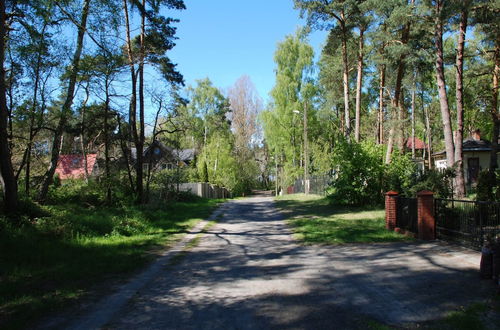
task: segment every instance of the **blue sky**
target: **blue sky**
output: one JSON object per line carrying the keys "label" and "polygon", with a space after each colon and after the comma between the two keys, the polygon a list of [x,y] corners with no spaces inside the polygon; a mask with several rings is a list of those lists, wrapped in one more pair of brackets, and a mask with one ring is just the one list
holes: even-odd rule
{"label": "blue sky", "polygon": [[[274,63],[273,58],[277,43],[284,39],[286,35],[295,33],[297,27],[305,25],[304,21],[299,18],[299,11],[293,9],[293,0],[185,0],[187,10],[180,12],[170,12],[168,15],[182,20],[177,25],[177,45],[170,53],[171,60],[178,65],[179,71],[184,75],[186,84],[195,85],[195,80],[207,77],[218,87],[225,90],[232,85],[242,75],[249,75],[256,87],[258,92],[266,103],[268,95],[274,84]],[[319,31],[311,33],[310,42],[318,55],[327,32]]]}

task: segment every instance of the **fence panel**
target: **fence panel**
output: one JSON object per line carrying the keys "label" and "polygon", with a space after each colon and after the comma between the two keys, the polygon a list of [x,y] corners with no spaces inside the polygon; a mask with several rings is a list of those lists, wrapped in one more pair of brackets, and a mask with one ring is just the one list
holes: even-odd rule
{"label": "fence panel", "polygon": [[500,203],[492,202],[482,202],[459,200],[435,199],[436,236],[440,239],[450,241],[476,249],[480,249],[483,244],[484,240],[487,236],[494,236],[500,233]]}
{"label": "fence panel", "polygon": [[397,202],[397,216],[396,227],[400,228],[418,235],[418,222],[417,203],[417,199],[415,198],[398,197]]}
{"label": "fence panel", "polygon": [[305,182],[304,179],[297,179],[294,184],[287,189],[287,193],[305,193],[305,183],[308,184],[309,186],[309,193],[314,194],[325,196],[327,192],[327,190],[331,183],[331,178],[328,176],[312,176]]}

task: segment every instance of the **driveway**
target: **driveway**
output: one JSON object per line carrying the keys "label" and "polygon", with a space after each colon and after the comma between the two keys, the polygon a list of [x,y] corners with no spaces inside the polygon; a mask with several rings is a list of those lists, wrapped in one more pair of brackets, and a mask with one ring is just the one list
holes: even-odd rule
{"label": "driveway", "polygon": [[457,308],[485,298],[493,287],[489,281],[480,281],[478,275],[479,253],[434,242],[429,243],[363,244],[336,246],[302,246],[292,239],[290,230],[284,222],[281,214],[276,210],[271,197],[256,197],[227,202],[222,208],[218,223],[203,235],[198,245],[178,261],[161,264],[147,282],[137,287],[138,292],[125,299],[117,310],[109,315],[105,329],[262,329],[282,328],[295,329],[364,329],[370,320],[397,327],[440,318]]}

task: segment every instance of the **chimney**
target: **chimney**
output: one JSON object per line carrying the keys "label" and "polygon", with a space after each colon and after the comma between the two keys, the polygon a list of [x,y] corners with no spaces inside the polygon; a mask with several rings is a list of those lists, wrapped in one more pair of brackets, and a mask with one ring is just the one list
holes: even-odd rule
{"label": "chimney", "polygon": [[478,129],[477,129],[472,132],[472,136],[473,140],[478,141],[482,140],[481,139],[481,131]]}

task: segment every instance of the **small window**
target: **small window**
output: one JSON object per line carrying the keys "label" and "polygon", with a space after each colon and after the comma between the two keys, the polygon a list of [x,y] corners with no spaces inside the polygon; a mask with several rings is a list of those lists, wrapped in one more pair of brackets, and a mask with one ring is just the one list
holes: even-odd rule
{"label": "small window", "polygon": [[169,170],[173,169],[173,164],[169,163],[168,165],[167,163],[167,167]]}
{"label": "small window", "polygon": [[147,164],[143,164],[143,172],[147,172],[148,170],[148,164],[146,163]]}
{"label": "small window", "polygon": [[167,164],[162,164],[161,167],[162,171],[163,170],[167,169]]}
{"label": "small window", "polygon": [[154,150],[154,154],[156,155],[160,155],[161,150],[159,148],[155,148]]}

